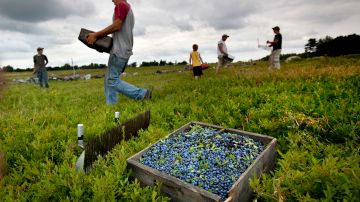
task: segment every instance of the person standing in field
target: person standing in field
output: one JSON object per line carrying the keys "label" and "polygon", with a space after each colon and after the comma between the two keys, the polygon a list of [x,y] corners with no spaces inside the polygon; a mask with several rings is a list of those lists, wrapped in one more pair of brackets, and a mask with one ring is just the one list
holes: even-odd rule
{"label": "person standing in field", "polygon": [[34,67],[33,73],[38,75],[37,76],[39,81],[40,87],[49,88],[48,80],[48,76],[46,68],[47,63],[48,65],[48,60],[47,56],[43,54],[43,49],[45,49],[40,47],[38,48],[37,49],[37,54],[33,57]]}
{"label": "person standing in field", "polygon": [[227,62],[228,61],[224,58],[228,56],[228,52],[227,47],[225,42],[229,36],[227,34],[223,34],[222,37],[222,38],[218,43],[217,48],[218,60],[218,64],[216,68],[216,74],[220,73],[219,72],[220,67],[224,67]]}
{"label": "person standing in field", "polygon": [[282,36],[280,32],[280,28],[277,26],[276,26],[272,28],[274,33],[275,33],[275,36],[273,41],[267,41],[268,44],[270,44],[269,47],[273,47],[269,60],[269,69],[275,69],[280,70],[280,58],[282,47]]}
{"label": "person standing in field", "polygon": [[201,57],[199,52],[198,51],[198,45],[196,44],[193,45],[193,50],[190,54],[189,63],[190,64],[192,65],[193,73],[195,80],[199,80],[201,77],[203,73],[202,71],[202,67],[203,61]]}
{"label": "person standing in field", "polygon": [[118,98],[117,94],[120,93],[130,98],[138,100],[144,100],[151,99],[152,91],[140,88],[137,87],[119,79],[120,75],[124,72],[129,60],[130,56],[133,55],[133,40],[134,16],[131,6],[126,0],[112,0],[115,6],[113,17],[113,23],[102,30],[88,35],[87,42],[90,44],[94,44],[97,39],[112,34],[113,40],[113,45],[108,62],[108,67],[105,79],[105,91],[106,103],[110,105],[118,103]]}

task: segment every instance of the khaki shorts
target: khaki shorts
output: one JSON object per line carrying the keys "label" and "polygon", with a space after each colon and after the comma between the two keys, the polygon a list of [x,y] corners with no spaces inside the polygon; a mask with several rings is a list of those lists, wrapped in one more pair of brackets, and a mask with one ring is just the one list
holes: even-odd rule
{"label": "khaki shorts", "polygon": [[218,56],[218,67],[224,67],[226,64],[227,62],[228,61],[221,56]]}
{"label": "khaki shorts", "polygon": [[270,56],[269,61],[269,69],[273,69],[274,68],[279,70],[281,66],[280,65],[280,61],[281,49],[277,49],[279,50],[273,50]]}

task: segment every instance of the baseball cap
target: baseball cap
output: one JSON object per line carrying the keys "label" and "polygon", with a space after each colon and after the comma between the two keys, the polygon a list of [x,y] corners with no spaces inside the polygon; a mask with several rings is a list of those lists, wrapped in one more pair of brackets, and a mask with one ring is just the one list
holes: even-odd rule
{"label": "baseball cap", "polygon": [[225,34],[223,34],[222,37],[229,37],[229,35]]}
{"label": "baseball cap", "polygon": [[276,26],[271,29],[275,30],[280,30],[279,26]]}
{"label": "baseball cap", "polygon": [[45,48],[39,47],[38,46],[37,50],[43,50]]}

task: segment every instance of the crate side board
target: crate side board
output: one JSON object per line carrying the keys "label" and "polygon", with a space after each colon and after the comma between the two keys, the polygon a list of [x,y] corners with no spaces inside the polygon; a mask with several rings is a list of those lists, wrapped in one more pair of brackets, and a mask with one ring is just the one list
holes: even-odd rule
{"label": "crate side board", "polygon": [[226,129],[226,132],[234,133],[251,138],[257,141],[259,141],[265,144],[269,144],[271,141],[275,139],[275,138],[272,137],[259,134],[245,131],[233,129]]}
{"label": "crate side board", "polygon": [[191,127],[194,124],[203,126],[208,127],[219,129],[223,129],[225,132],[234,133],[240,135],[249,137],[253,139],[261,142],[265,144],[269,144],[274,138],[272,137],[259,134],[245,131],[239,130],[238,129],[224,128],[222,127],[209,124],[200,122],[190,122]]}
{"label": "crate side board", "polygon": [[182,181],[174,177],[141,164],[136,161],[132,160],[128,160],[127,162],[130,166],[132,170],[132,174],[144,184],[149,186],[153,186],[157,182],[161,182],[161,191],[171,197],[173,201],[184,201],[188,202],[207,201],[221,201],[221,197],[215,194],[209,192],[205,190],[190,184]]}
{"label": "crate side board", "polygon": [[275,164],[276,154],[276,139],[274,139],[265,150],[261,153],[250,167],[243,173],[230,190],[229,195],[232,199],[232,201],[246,202],[251,200],[250,199],[253,192],[249,184],[250,181],[254,176],[256,172],[257,177],[260,178],[262,174],[266,172],[271,170]]}

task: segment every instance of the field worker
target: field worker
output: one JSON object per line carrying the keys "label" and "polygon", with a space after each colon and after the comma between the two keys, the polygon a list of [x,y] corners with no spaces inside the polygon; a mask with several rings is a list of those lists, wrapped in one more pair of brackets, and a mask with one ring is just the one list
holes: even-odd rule
{"label": "field worker", "polygon": [[200,79],[202,74],[203,74],[201,65],[203,64],[203,61],[201,57],[199,52],[198,51],[198,45],[196,44],[193,45],[193,50],[190,54],[189,63],[190,64],[192,65],[193,73],[195,80],[199,80]]}
{"label": "field worker", "polygon": [[37,49],[37,53],[33,58],[34,64],[34,68],[33,73],[38,75],[37,76],[39,81],[40,87],[42,87],[49,88],[48,81],[48,76],[46,68],[47,63],[48,65],[48,60],[47,56],[43,54],[43,49],[45,49],[40,47],[38,48]]}
{"label": "field worker", "polygon": [[227,34],[223,34],[222,37],[222,38],[218,43],[217,48],[218,60],[218,64],[216,70],[216,74],[220,73],[219,72],[220,67],[224,67],[227,61],[224,57],[226,57],[228,56],[228,52],[227,47],[225,42],[229,36]]}
{"label": "field worker", "polygon": [[102,30],[88,35],[87,42],[90,44],[94,44],[97,38],[103,37],[112,34],[113,40],[113,44],[108,63],[108,68],[105,77],[105,91],[106,103],[109,105],[117,104],[118,100],[117,94],[121,93],[130,98],[138,100],[146,100],[151,99],[151,90],[142,89],[132,85],[119,79],[120,75],[124,72],[130,57],[134,53],[132,52],[133,46],[133,39],[134,17],[131,5],[125,0],[112,0],[115,6],[113,17],[113,23]]}
{"label": "field worker", "polygon": [[273,49],[269,59],[269,69],[275,69],[280,70],[280,58],[282,46],[282,36],[280,32],[280,28],[277,26],[276,26],[272,28],[275,34],[274,40],[272,41],[267,41],[268,44],[270,44],[269,47],[273,47]]}

